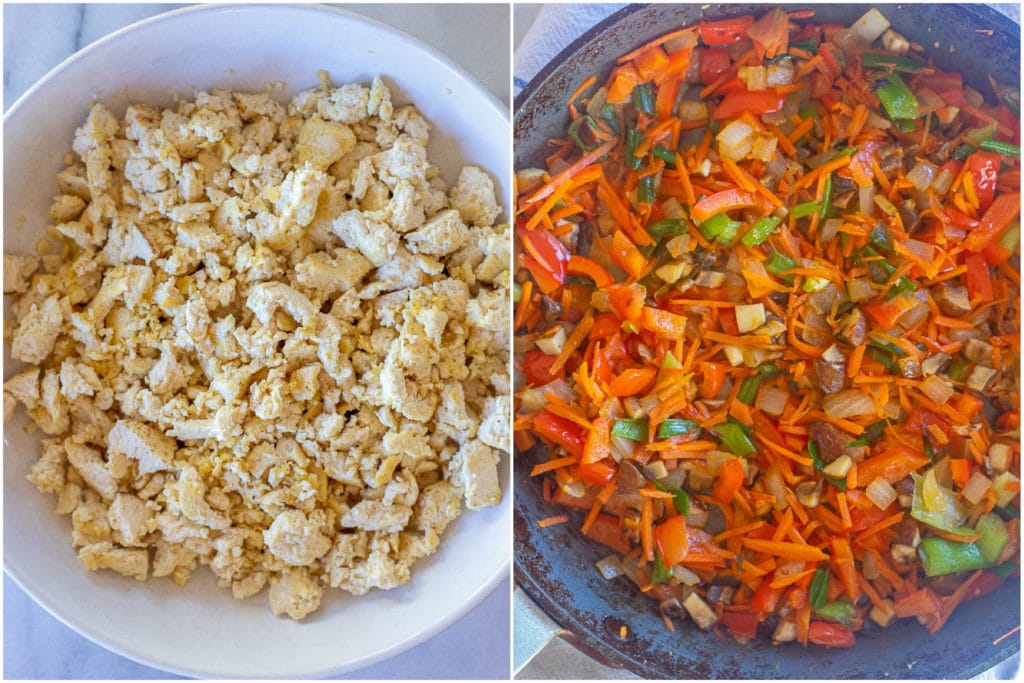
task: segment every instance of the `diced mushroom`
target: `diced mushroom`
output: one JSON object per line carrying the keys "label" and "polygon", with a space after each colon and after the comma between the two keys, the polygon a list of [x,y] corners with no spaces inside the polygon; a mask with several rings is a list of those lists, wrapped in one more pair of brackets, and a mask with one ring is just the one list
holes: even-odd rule
{"label": "diced mushroom", "polygon": [[825,394],[834,394],[844,389],[846,378],[845,363],[841,364],[829,363],[822,359],[816,359],[813,366],[817,385]]}
{"label": "diced mushroom", "polygon": [[967,290],[964,286],[950,282],[943,282],[933,289],[933,294],[937,305],[944,314],[955,317],[963,316],[972,310]]}
{"label": "diced mushroom", "polygon": [[983,392],[996,374],[996,370],[985,366],[977,365],[971,372],[967,380],[967,386],[972,390],[978,392]]}
{"label": "diced mushroom", "polygon": [[854,308],[841,319],[839,333],[851,346],[860,346],[866,340],[867,328],[866,320],[859,308]]}
{"label": "diced mushroom", "polygon": [[969,360],[975,362],[982,362],[990,360],[992,357],[993,349],[992,345],[984,341],[977,339],[968,339],[964,346],[963,351],[964,356]]}
{"label": "diced mushroom", "polygon": [[816,420],[808,423],[808,432],[810,439],[816,443],[822,461],[827,464],[833,462],[842,455],[847,444],[851,439],[848,434],[831,423],[821,420]]}
{"label": "diced mushroom", "polygon": [[807,480],[796,486],[795,493],[798,501],[806,508],[814,508],[818,505],[823,484],[823,480]]}
{"label": "diced mushroom", "polygon": [[944,370],[952,358],[949,354],[941,352],[928,357],[921,364],[921,371],[923,375],[928,376],[938,374]]}
{"label": "diced mushroom", "polygon": [[696,624],[703,630],[708,630],[712,628],[717,621],[717,617],[715,613],[706,602],[695,593],[691,593],[682,604]]}

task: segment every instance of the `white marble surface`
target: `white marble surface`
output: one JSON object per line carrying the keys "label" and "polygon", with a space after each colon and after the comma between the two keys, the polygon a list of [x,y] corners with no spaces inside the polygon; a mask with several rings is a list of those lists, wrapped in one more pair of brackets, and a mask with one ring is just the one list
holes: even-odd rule
{"label": "white marble surface", "polygon": [[[75,51],[120,28],[141,19],[177,7],[173,5],[3,5],[4,42],[4,111],[32,84]],[[149,679],[173,677],[165,673],[118,656],[80,636],[39,607],[5,575],[3,585],[3,676],[9,679]],[[509,104],[509,6],[501,4],[481,5],[360,5],[346,8],[395,27],[438,49],[468,70],[504,103]],[[509,670],[510,615],[509,610],[510,583],[505,581],[466,617],[428,641],[388,661],[353,672],[341,678],[360,679],[507,679]]]}

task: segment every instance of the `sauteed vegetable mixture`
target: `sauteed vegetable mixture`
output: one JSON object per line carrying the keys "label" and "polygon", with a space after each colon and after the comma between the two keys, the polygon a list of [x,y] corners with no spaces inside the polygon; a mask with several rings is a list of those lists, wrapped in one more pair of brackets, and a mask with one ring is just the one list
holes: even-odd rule
{"label": "sauteed vegetable mixture", "polygon": [[569,100],[570,125],[563,140],[551,140],[547,168],[517,171],[515,318],[518,385],[514,428],[518,457],[530,459],[553,513],[537,524],[580,523],[582,533],[613,551],[596,566],[609,580],[624,576],[657,603],[668,627],[678,617],[734,637],[850,648],[858,630],[913,617],[934,633],[956,607],[1019,574],[1020,179],[1019,92],[991,83],[996,98],[988,102],[958,74],[940,71],[875,9],[849,27],[814,24],[813,13],[775,9],[758,18],[746,16],[677,29],[622,57],[604,82],[589,78]]}

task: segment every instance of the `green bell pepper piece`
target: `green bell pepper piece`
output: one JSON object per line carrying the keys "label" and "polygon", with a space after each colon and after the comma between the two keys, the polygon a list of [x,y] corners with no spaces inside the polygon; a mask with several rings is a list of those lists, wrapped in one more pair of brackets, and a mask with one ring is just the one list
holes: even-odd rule
{"label": "green bell pepper piece", "polygon": [[931,577],[985,568],[988,564],[983,557],[979,548],[976,544],[953,541],[937,537],[928,537],[921,541],[917,549],[927,576]]}

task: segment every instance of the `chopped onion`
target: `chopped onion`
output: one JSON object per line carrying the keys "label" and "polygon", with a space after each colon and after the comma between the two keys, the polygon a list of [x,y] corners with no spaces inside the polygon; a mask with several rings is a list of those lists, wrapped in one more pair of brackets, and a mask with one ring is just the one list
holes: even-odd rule
{"label": "chopped onion", "polygon": [[777,417],[782,414],[785,409],[789,397],[788,393],[773,386],[766,386],[761,391],[756,402],[756,406],[764,412]]}
{"label": "chopped onion", "polygon": [[906,176],[907,180],[911,182],[917,190],[923,191],[927,189],[931,184],[937,172],[937,167],[930,163],[925,161],[920,161]]}
{"label": "chopped onion", "polygon": [[867,552],[863,554],[862,565],[862,573],[864,577],[869,580],[874,580],[880,577],[874,557],[873,553]]}
{"label": "chopped onion", "polygon": [[674,577],[686,586],[694,586],[700,583],[700,578],[696,573],[682,565],[676,565],[671,570]]}
{"label": "chopped onion", "polygon": [[898,318],[898,324],[905,329],[910,329],[929,314],[929,309],[925,292],[919,290],[914,292],[911,298],[916,302],[904,313]]}
{"label": "chopped onion", "polygon": [[831,418],[848,418],[872,414],[876,412],[875,404],[871,397],[856,389],[850,389],[824,397],[822,403],[826,415]]}
{"label": "chopped onion", "polygon": [[767,89],[768,85],[768,70],[763,66],[744,66],[739,68],[738,73],[738,77],[746,86],[749,91],[762,91]]}
{"label": "chopped onion", "polygon": [[564,379],[559,378],[543,386],[523,390],[519,394],[522,409],[529,413],[544,409],[547,404],[546,394],[553,394],[566,403],[572,402],[575,398],[572,390]]}
{"label": "chopped onion", "polygon": [[662,211],[667,219],[680,219],[685,218],[686,214],[678,199],[674,197],[670,197],[660,204]]}
{"label": "chopped onion", "polygon": [[587,106],[587,113],[596,119],[601,117],[605,103],[606,103],[608,92],[607,88],[602,86],[595,92]]}
{"label": "chopped onion", "polygon": [[891,216],[897,213],[897,207],[890,201],[885,196],[876,194],[874,198],[874,202],[882,211]]}
{"label": "chopped onion", "polygon": [[945,195],[949,190],[956,176],[948,169],[942,168],[931,183],[931,189],[939,195],[940,197]]}
{"label": "chopped onion", "polygon": [[671,54],[685,49],[694,48],[697,44],[697,39],[695,31],[686,31],[665,42],[663,46],[666,53]]}
{"label": "chopped onion", "polygon": [[790,59],[785,59],[775,64],[771,65],[767,68],[767,82],[768,86],[773,87],[780,85],[787,85],[792,83],[795,73],[795,68]]}
{"label": "chopped onion", "polygon": [[874,205],[875,190],[874,185],[867,187],[859,187],[859,206],[861,214],[870,217],[874,214]]}
{"label": "chopped onion", "polygon": [[543,177],[545,173],[544,169],[532,168],[527,168],[516,171],[516,183],[518,192],[525,192],[540,186],[543,182]]}
{"label": "chopped onion", "polygon": [[704,102],[684,100],[679,103],[678,110],[680,119],[685,122],[705,121],[709,116],[707,106]]}
{"label": "chopped onion", "polygon": [[850,299],[855,302],[860,302],[870,299],[875,296],[875,291],[869,279],[865,277],[860,278],[855,278],[847,282],[847,292]]}
{"label": "chopped onion", "polygon": [[536,338],[535,343],[539,350],[548,355],[557,355],[561,353],[567,340],[567,335],[564,328],[560,325],[556,325]]}
{"label": "chopped onion", "polygon": [[741,120],[737,119],[731,122],[722,129],[716,137],[719,154],[734,161],[742,160],[751,151],[756,133],[753,127]]}
{"label": "chopped onion", "polygon": [[931,262],[934,258],[935,253],[935,249],[934,245],[919,241],[915,239],[908,239],[904,244],[908,250],[918,257],[927,262]]}
{"label": "chopped onion", "polygon": [[[691,500],[690,514],[686,518],[687,527],[702,528],[706,526],[709,518],[709,512],[707,508]],[[692,480],[695,478],[691,474],[691,488],[695,487]]]}
{"label": "chopped onion", "polygon": [[881,477],[878,477],[866,487],[865,492],[867,496],[877,508],[883,510],[887,508],[897,499],[898,495],[896,491],[888,481]]}
{"label": "chopped onion", "polygon": [[618,555],[612,554],[597,561],[596,566],[604,579],[609,580],[622,576],[624,572],[623,565],[621,559]]}
{"label": "chopped onion", "polygon": [[777,578],[790,577],[803,572],[806,566],[806,562],[801,560],[791,560],[778,567],[775,571],[775,577]]}
{"label": "chopped onion", "polygon": [[973,504],[977,504],[982,500],[989,489],[992,483],[981,471],[975,471],[970,478],[962,491],[964,498]]}
{"label": "chopped onion", "polygon": [[921,385],[921,391],[930,399],[940,405],[944,405],[955,393],[954,389],[937,375],[932,375],[925,380]]}
{"label": "chopped onion", "polygon": [[871,8],[850,27],[851,30],[864,45],[868,45],[880,37],[891,25],[887,18],[877,8]]}
{"label": "chopped onion", "polygon": [[611,455],[616,462],[620,462],[633,456],[636,446],[634,441],[615,435],[611,435]]}
{"label": "chopped onion", "polygon": [[750,155],[755,159],[766,162],[777,157],[776,153],[778,142],[778,138],[773,135],[766,135],[760,134],[755,137]]}
{"label": "chopped onion", "polygon": [[625,397],[623,401],[624,408],[628,416],[633,419],[638,419],[646,417],[647,415],[637,398],[633,397]]}
{"label": "chopped onion", "polygon": [[843,220],[834,218],[825,221],[821,227],[820,238],[821,242],[824,243],[831,242],[837,236],[839,227],[843,224]]}
{"label": "chopped onion", "polygon": [[786,488],[780,471],[777,467],[773,465],[765,473],[764,478],[766,491],[773,495],[775,499],[774,508],[779,511],[783,510],[787,506],[786,493]]}

